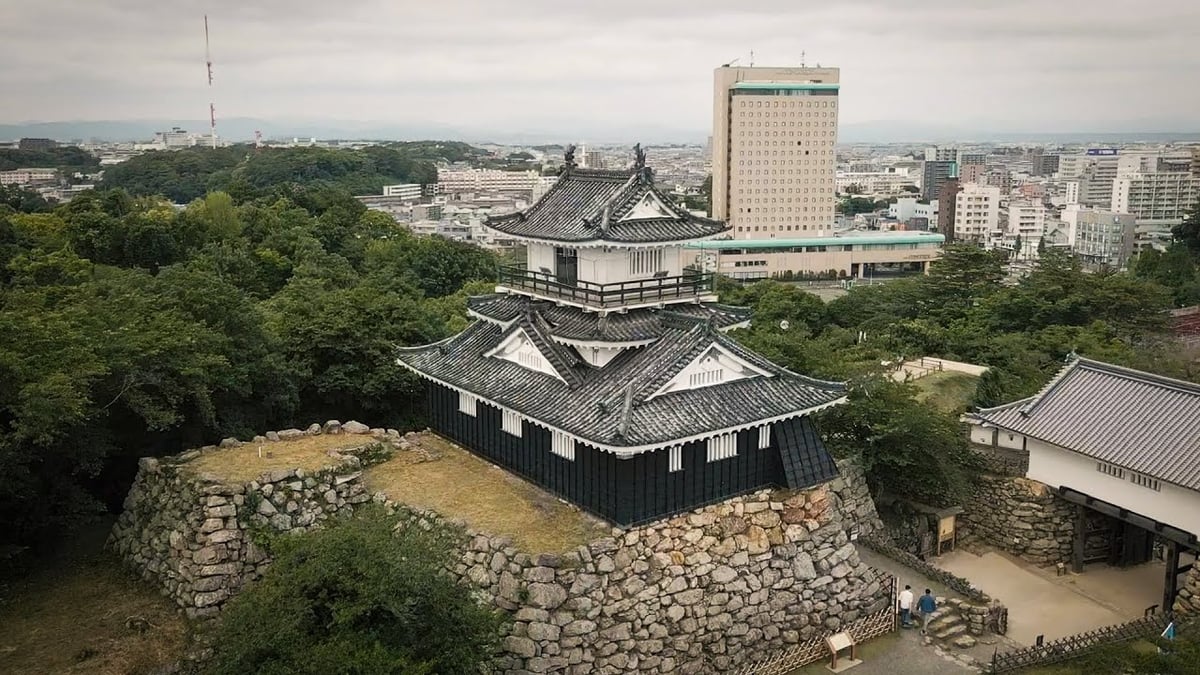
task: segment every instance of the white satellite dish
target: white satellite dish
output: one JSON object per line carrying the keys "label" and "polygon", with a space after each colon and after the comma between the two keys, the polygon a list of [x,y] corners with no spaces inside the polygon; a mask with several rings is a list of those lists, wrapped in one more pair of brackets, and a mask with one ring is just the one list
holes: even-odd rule
{"label": "white satellite dish", "polygon": [[788,330],[790,327],[790,322],[785,319],[780,321],[779,326],[782,330]]}

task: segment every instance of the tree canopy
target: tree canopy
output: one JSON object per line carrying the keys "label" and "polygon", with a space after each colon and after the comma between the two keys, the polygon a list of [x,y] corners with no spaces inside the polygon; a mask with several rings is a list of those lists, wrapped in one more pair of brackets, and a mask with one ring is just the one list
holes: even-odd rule
{"label": "tree canopy", "polygon": [[234,598],[223,612],[216,639],[211,672],[215,675],[251,674],[400,673],[407,675],[478,672],[495,648],[501,622],[499,615],[474,601],[467,588],[456,583],[445,571],[454,561],[449,544],[453,534],[436,527],[430,531],[413,526],[396,528],[395,519],[378,512],[367,512],[329,528],[297,537],[280,537],[270,544],[274,558],[263,579]]}
{"label": "tree canopy", "polygon": [[138,456],[173,453],[232,435],[242,436],[334,417],[368,419],[373,425],[403,428],[420,423],[419,382],[396,368],[393,346],[429,343],[462,328],[465,306],[464,284],[493,278],[494,255],[470,244],[413,237],[384,214],[368,211],[345,191],[319,184],[276,186],[240,205],[227,193],[212,192],[179,211],[161,197],[136,197],[120,190],[85,193],[50,212],[24,213],[0,205],[0,426],[0,518],[6,523],[0,543],[33,543],[43,533],[122,500]]}

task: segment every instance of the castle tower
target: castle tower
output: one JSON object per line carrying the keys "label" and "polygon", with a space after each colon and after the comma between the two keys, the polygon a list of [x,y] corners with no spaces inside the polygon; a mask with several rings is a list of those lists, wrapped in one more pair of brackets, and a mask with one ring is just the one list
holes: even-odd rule
{"label": "castle tower", "polygon": [[527,210],[486,220],[486,227],[527,244],[526,264],[502,269],[496,294],[471,298],[467,306],[475,322],[462,333],[434,344],[398,350],[398,362],[427,380],[430,427],[476,453],[523,476],[579,506],[619,525],[645,522],[768,486],[803,488],[827,482],[837,471],[809,419],[810,413],[845,401],[844,385],[795,374],[742,347],[723,333],[749,324],[747,310],[718,304],[710,275],[686,265],[684,244],[727,234],[728,225],[683,211],[655,187],[644,153],[638,146],[633,167],[625,170],[584,169],[576,166],[572,147],[556,184]]}

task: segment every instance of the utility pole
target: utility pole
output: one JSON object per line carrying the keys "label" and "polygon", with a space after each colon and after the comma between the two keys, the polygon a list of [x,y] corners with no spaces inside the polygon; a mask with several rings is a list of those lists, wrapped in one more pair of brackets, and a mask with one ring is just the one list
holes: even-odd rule
{"label": "utility pole", "polygon": [[213,75],[209,39],[209,31],[207,15],[204,16],[206,62],[208,83],[210,98],[210,132],[211,146],[214,150],[217,146],[217,140],[215,126],[215,107],[212,96]]}

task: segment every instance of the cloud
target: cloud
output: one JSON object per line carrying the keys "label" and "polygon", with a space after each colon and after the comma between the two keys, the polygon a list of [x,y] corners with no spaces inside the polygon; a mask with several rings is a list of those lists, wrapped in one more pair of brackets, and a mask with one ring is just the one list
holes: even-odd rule
{"label": "cloud", "polygon": [[[1121,0],[1011,0],[1005,3],[955,0],[845,0],[817,5],[789,0],[734,3],[711,0],[556,0],[443,0],[433,3],[356,0],[322,3],[305,0],[105,0],[41,0],[0,5],[0,121],[147,118],[204,118],[211,95],[220,116],[274,119],[328,119],[440,124],[480,129],[552,129],[581,136],[635,125],[703,132],[711,126],[712,68],[736,57],[748,64],[751,49],[760,65],[820,64],[842,68],[841,121],[905,120],[959,127],[1066,131],[1114,129],[1133,120],[1197,120],[1200,116],[1200,88],[1193,85],[1200,58],[1194,44],[1200,9],[1195,0],[1158,0],[1134,4]],[[209,92],[204,67],[203,16],[210,20],[215,86]]]}

